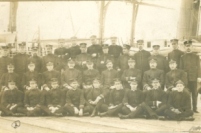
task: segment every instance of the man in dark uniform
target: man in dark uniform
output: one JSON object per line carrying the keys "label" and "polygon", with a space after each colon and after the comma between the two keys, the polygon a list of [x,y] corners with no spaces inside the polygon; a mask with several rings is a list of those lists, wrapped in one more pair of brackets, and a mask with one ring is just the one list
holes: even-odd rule
{"label": "man in dark uniform", "polygon": [[192,93],[192,97],[193,111],[196,113],[198,113],[197,108],[197,94],[198,96],[197,89],[197,80],[201,81],[200,80],[201,75],[200,68],[201,70],[200,65],[200,61],[199,56],[195,55],[197,54],[192,53],[192,42],[190,39],[189,41],[185,41],[184,44],[186,49],[186,53],[181,57],[180,66],[180,68],[186,72],[187,72],[188,80],[188,88],[191,93]]}
{"label": "man in dark uniform", "polygon": [[[128,88],[126,89],[130,88],[129,82],[133,80],[135,80],[139,83],[137,84],[141,84],[142,76],[141,70],[135,68],[135,60],[132,59],[134,58],[130,58],[128,61],[128,64],[129,68],[125,70],[124,71],[121,77],[122,83],[123,81],[124,88]],[[139,87],[141,87],[142,86],[137,86],[140,88],[138,89],[143,89]]]}
{"label": "man in dark uniform", "polygon": [[80,46],[81,53],[80,54],[76,56],[75,60],[76,62],[76,66],[75,67],[82,72],[86,70],[87,69],[86,62],[87,61],[91,60],[91,56],[87,53],[87,46],[86,48],[87,44],[85,43],[81,43]]}
{"label": "man in dark uniform", "polygon": [[128,69],[129,65],[128,67],[128,61],[130,57],[129,54],[130,45],[125,44],[124,46],[123,44],[123,54],[119,56],[118,63],[118,67],[120,70],[120,76],[124,71],[124,70]]}
{"label": "man in dark uniform", "polygon": [[29,57],[30,56],[26,54],[26,43],[20,43],[19,46],[19,53],[14,56],[13,59],[14,64],[15,68],[15,72],[19,75],[20,82],[21,81],[23,74],[23,73],[27,72],[27,64]]}
{"label": "man in dark uniform", "polygon": [[1,51],[2,55],[1,53],[2,57],[0,57],[0,78],[3,74],[4,73],[8,72],[7,71],[7,65],[11,64],[12,63],[13,65],[13,60],[10,58],[8,54],[9,54],[9,47],[7,46],[1,46],[2,50]]}
{"label": "man in dark uniform", "polygon": [[41,104],[42,92],[39,88],[38,89],[37,82],[38,81],[32,80],[29,81],[29,86],[30,86],[28,90],[25,92],[24,103],[25,109],[22,111],[28,115],[26,116],[40,116],[42,115],[42,111],[40,107],[42,103]]}
{"label": "man in dark uniform", "polygon": [[118,63],[118,59],[119,57],[122,53],[122,47],[116,44],[117,42],[117,37],[111,37],[111,46],[110,44],[108,53],[112,56],[114,57],[114,65],[115,67]]}
{"label": "man in dark uniform", "polygon": [[[38,56],[38,47],[34,47],[34,45],[32,48],[31,55],[28,60],[28,63],[31,62],[34,62],[35,64],[35,70],[36,72],[41,73],[42,65],[42,61],[41,57]],[[28,65],[27,63],[27,67]]]}
{"label": "man in dark uniform", "polygon": [[7,64],[7,68],[8,72],[3,74],[1,78],[1,84],[2,88],[0,89],[4,89],[8,84],[8,81],[14,81],[16,85],[18,88],[19,89],[23,89],[21,88],[20,87],[20,82],[19,75],[18,74],[14,72],[14,65],[13,64],[9,64],[8,66]]}
{"label": "man in dark uniform", "polygon": [[54,46],[50,45],[46,45],[47,55],[43,56],[42,59],[42,72],[48,71],[47,70],[46,64],[49,62],[52,62],[55,68],[55,70],[56,70],[60,71],[59,64],[59,62],[57,61],[59,61],[57,56],[52,53],[52,47]]}
{"label": "man in dark uniform", "polygon": [[69,115],[74,116],[83,116],[83,113],[85,113],[84,107],[85,101],[83,93],[83,90],[81,90],[77,81],[75,80],[71,80],[70,83],[71,88],[68,92],[67,90],[66,98],[66,102],[64,106],[64,110],[67,112],[68,112]]}
{"label": "man in dark uniform", "polygon": [[147,118],[156,119],[158,119],[158,116],[163,116],[165,115],[164,112],[167,108],[167,96],[166,92],[161,89],[160,81],[158,79],[154,79],[153,81],[152,79],[152,89],[147,91],[146,98],[145,97],[145,101],[146,102],[142,103],[141,107],[142,107],[144,111],[146,111]]}
{"label": "man in dark uniform", "polygon": [[[109,45],[108,44],[104,44],[102,47],[102,49],[103,53],[101,54],[100,55],[97,60],[96,64],[96,68],[98,69],[101,74],[102,72],[103,71],[107,69],[106,65],[106,61],[109,60],[111,60],[113,63],[114,65],[114,60],[112,56],[109,54],[108,53],[109,48],[108,50]],[[115,66],[114,67],[115,69]]]}
{"label": "man in dark uniform", "polygon": [[165,56],[164,56],[159,53],[160,45],[156,43],[152,45],[153,49],[153,53],[150,58],[154,58],[157,59],[157,68],[164,71],[166,73],[168,70],[168,64]]}
{"label": "man in dark uniform", "polygon": [[71,37],[72,44],[70,48],[68,49],[68,53],[71,59],[75,59],[77,55],[79,55],[81,52],[79,45],[78,47],[76,40],[77,42],[77,37]]}
{"label": "man in dark uniform", "polygon": [[60,72],[59,72],[55,70],[54,71],[54,66],[53,62],[48,62],[47,64],[46,62],[47,71],[43,72],[42,75],[42,88],[45,89],[46,87],[50,88],[51,79],[53,78],[57,78],[60,86],[61,79],[60,81],[61,77],[60,79],[61,75]]}
{"label": "man in dark uniform", "polygon": [[87,48],[87,53],[91,55],[93,62],[96,63],[96,61],[100,54],[102,54],[102,49],[101,45],[97,44],[97,39],[95,35],[93,35],[90,37],[92,45]]}
{"label": "man in dark uniform", "polygon": [[150,70],[146,71],[144,74],[142,83],[143,85],[143,89],[146,90],[150,90],[152,87],[152,80],[155,79],[159,79],[160,84],[162,89],[163,89],[165,80],[164,79],[164,72],[161,70],[156,68],[157,66],[157,60],[154,58],[150,58],[149,61],[150,66]]}
{"label": "man in dark uniform", "polygon": [[168,100],[168,109],[165,110],[165,112],[166,118],[174,120],[179,120],[179,121],[183,120],[187,120],[192,121],[195,119],[191,116],[193,116],[193,111],[191,109],[191,97],[189,92],[186,88],[185,90],[184,83],[180,80],[176,82],[176,86],[177,90],[175,91],[170,92]]}
{"label": "man in dark uniform", "polygon": [[172,45],[173,50],[169,53],[168,54],[168,58],[169,62],[171,59],[176,60],[177,66],[177,68],[181,68],[179,67],[180,63],[180,59],[181,57],[184,53],[184,52],[178,49],[178,39],[171,39],[170,41]]}
{"label": "man in dark uniform", "polygon": [[72,88],[68,85],[70,84],[70,80],[73,79],[77,80],[78,84],[81,85],[82,83],[82,75],[81,71],[78,70],[74,68],[75,66],[75,61],[71,60],[69,60],[68,63],[68,67],[61,75],[61,85],[66,88],[68,89]]}
{"label": "man in dark uniform", "polygon": [[165,82],[167,90],[170,91],[173,89],[173,91],[175,87],[174,86],[177,81],[180,80],[184,82],[185,87],[187,87],[187,73],[182,70],[178,69],[177,68],[177,64],[176,60],[171,59],[169,62],[169,66],[171,70],[167,73],[166,74]]}
{"label": "man in dark uniform", "polygon": [[99,78],[100,78],[100,74],[98,70],[94,69],[94,65],[92,61],[87,61],[87,71],[86,69],[83,73],[83,88],[87,88],[87,86],[91,86],[94,79]]}
{"label": "man in dark uniform", "polygon": [[137,46],[139,49],[139,50],[134,56],[134,58],[136,62],[136,68],[141,70],[142,71],[142,75],[145,71],[149,70],[150,66],[149,68],[149,62],[148,60],[151,55],[150,52],[147,51],[143,49],[144,44],[144,40],[138,40],[137,42]]}
{"label": "man in dark uniform", "polygon": [[143,110],[141,106],[141,105],[144,101],[145,96],[143,92],[138,86],[138,82],[135,80],[131,80],[130,84],[131,88],[131,89],[126,91],[123,101],[123,105],[124,105],[122,108],[122,114],[119,114],[120,119],[130,119],[140,117],[144,114]]}
{"label": "man in dark uniform", "polygon": [[24,90],[28,89],[30,87],[29,84],[30,84],[29,81],[33,79],[37,81],[36,82],[39,89],[41,87],[41,83],[42,77],[41,79],[41,74],[38,73],[35,69],[35,62],[30,61],[28,64],[28,67],[29,71],[23,74],[22,83],[21,83],[23,87]]}
{"label": "man in dark uniform", "polygon": [[119,79],[115,79],[114,82],[115,89],[114,87],[114,89],[110,91],[109,98],[109,106],[107,111],[99,114],[101,117],[106,116],[116,116],[120,113],[122,113],[122,111],[123,103],[122,103],[126,90],[124,89],[122,84],[120,80]]}
{"label": "man in dark uniform", "polygon": [[112,87],[114,79],[119,78],[119,74],[117,70],[113,69],[113,65],[112,61],[108,60],[106,64],[107,70],[103,71],[101,75],[101,82],[103,86],[104,89],[110,89],[108,88]]}
{"label": "man in dark uniform", "polygon": [[19,109],[23,107],[23,92],[18,89],[17,90],[16,83],[13,81],[8,81],[7,89],[2,93],[1,101],[1,105],[3,108],[3,115],[19,116],[23,114],[18,114],[22,112],[19,112]]}

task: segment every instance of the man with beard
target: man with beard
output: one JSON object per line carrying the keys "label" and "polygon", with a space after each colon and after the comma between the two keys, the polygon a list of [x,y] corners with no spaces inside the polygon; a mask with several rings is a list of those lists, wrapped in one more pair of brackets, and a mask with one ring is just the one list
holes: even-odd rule
{"label": "man with beard", "polygon": [[185,40],[184,44],[186,51],[186,52],[181,58],[180,64],[180,68],[186,72],[187,72],[188,78],[188,87],[187,87],[192,94],[192,98],[193,110],[195,113],[198,113],[197,108],[197,94],[198,96],[197,87],[197,79],[200,83],[201,81],[200,62],[199,56],[198,56],[192,52],[192,41],[190,40],[186,41]]}

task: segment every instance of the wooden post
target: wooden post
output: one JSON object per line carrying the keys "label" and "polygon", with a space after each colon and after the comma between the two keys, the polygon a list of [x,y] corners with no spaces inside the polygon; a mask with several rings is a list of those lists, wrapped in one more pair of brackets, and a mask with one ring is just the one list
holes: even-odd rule
{"label": "wooden post", "polygon": [[8,31],[13,33],[14,32],[16,31],[16,20],[17,12],[18,2],[10,2],[10,9],[9,20]]}
{"label": "wooden post", "polygon": [[105,1],[101,1],[100,13],[99,20],[99,38],[100,38],[99,42],[102,46],[103,41],[102,43],[103,39],[104,29],[104,11]]}
{"label": "wooden post", "polygon": [[132,15],[131,28],[130,41],[130,45],[133,46],[133,42],[135,34],[135,19],[136,15],[135,10],[136,5],[135,0],[133,0],[133,7],[132,11],[133,9]]}

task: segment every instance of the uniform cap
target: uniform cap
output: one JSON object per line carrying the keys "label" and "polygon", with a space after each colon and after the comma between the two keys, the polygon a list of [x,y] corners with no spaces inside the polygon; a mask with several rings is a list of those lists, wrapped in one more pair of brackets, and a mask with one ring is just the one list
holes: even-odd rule
{"label": "uniform cap", "polygon": [[12,67],[13,69],[14,65],[10,63],[11,64],[6,65],[9,67]]}
{"label": "uniform cap", "polygon": [[178,42],[178,39],[171,39],[170,42]]}
{"label": "uniform cap", "polygon": [[46,65],[48,66],[52,66],[53,64],[53,62],[47,62]]}
{"label": "uniform cap", "polygon": [[124,44],[123,47],[124,49],[128,49],[129,50],[131,46],[127,44]]}
{"label": "uniform cap", "polygon": [[114,83],[121,83],[121,80],[119,78],[115,78],[117,79],[114,79]]}
{"label": "uniform cap", "polygon": [[53,78],[52,77],[51,82],[58,82],[58,79],[57,78]]}
{"label": "uniform cap", "polygon": [[86,43],[80,43],[80,47],[84,48],[88,45]]}
{"label": "uniform cap", "polygon": [[92,65],[93,63],[93,62],[89,60],[85,62],[88,64],[86,65]]}
{"label": "uniform cap", "polygon": [[178,80],[175,84],[175,85],[180,84],[184,84],[184,82],[180,80]]}
{"label": "uniform cap", "polygon": [[92,81],[95,82],[100,82],[100,79],[98,78],[96,78]]}
{"label": "uniform cap", "polygon": [[103,44],[102,47],[102,49],[106,49],[110,46],[107,44]]}
{"label": "uniform cap", "polygon": [[138,84],[138,82],[134,79],[129,81],[131,85],[132,84]]}
{"label": "uniform cap", "polygon": [[78,83],[76,79],[70,79],[69,82],[72,83],[76,83],[74,82]]}
{"label": "uniform cap", "polygon": [[129,57],[128,62],[134,62],[136,61],[132,58],[130,58]]}
{"label": "uniform cap", "polygon": [[106,63],[106,64],[111,63],[113,62],[111,60],[107,60]]}
{"label": "uniform cap", "polygon": [[26,43],[24,42],[17,44],[20,46],[26,46]]}
{"label": "uniform cap", "polygon": [[151,81],[153,82],[158,82],[160,81],[156,78]]}
{"label": "uniform cap", "polygon": [[144,43],[144,40],[140,39],[141,40],[137,40],[137,43]]}
{"label": "uniform cap", "polygon": [[31,49],[34,51],[38,50],[38,47],[32,47]]}
{"label": "uniform cap", "polygon": [[74,60],[70,59],[68,61],[69,64],[75,64]]}
{"label": "uniform cap", "polygon": [[157,62],[157,59],[155,58],[149,58],[149,62]]}
{"label": "uniform cap", "polygon": [[5,50],[9,49],[9,46],[1,46],[2,49]]}
{"label": "uniform cap", "polygon": [[8,84],[15,84],[15,81],[14,80],[10,80],[9,79]]}
{"label": "uniform cap", "polygon": [[33,61],[29,61],[28,63],[29,67],[31,65],[35,65],[35,62]]}
{"label": "uniform cap", "polygon": [[188,40],[183,43],[185,44],[183,45],[188,46],[192,45],[192,41],[190,40]]}
{"label": "uniform cap", "polygon": [[38,82],[34,79],[32,79],[28,82],[31,83],[36,83]]}
{"label": "uniform cap", "polygon": [[177,62],[173,59],[172,59],[168,62],[170,63],[168,64],[175,63]]}

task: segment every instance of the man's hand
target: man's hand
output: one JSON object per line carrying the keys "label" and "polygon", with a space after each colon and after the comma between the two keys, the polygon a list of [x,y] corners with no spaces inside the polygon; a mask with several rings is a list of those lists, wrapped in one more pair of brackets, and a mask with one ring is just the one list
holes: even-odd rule
{"label": "man's hand", "polygon": [[108,109],[112,109],[117,107],[117,104],[116,106],[112,105],[113,106],[108,107]]}
{"label": "man's hand", "polygon": [[111,86],[110,89],[115,89],[115,86]]}
{"label": "man's hand", "polygon": [[12,105],[10,108],[10,110],[12,110],[18,105],[14,104],[16,105]]}
{"label": "man's hand", "polygon": [[177,88],[175,87],[171,89],[173,90],[171,91],[177,91]]}
{"label": "man's hand", "polygon": [[129,108],[131,111],[132,112],[136,110],[136,107],[134,108],[130,106],[130,108]]}
{"label": "man's hand", "polygon": [[146,88],[147,90],[151,90],[151,87],[147,86]]}
{"label": "man's hand", "polygon": [[98,54],[94,53],[93,52],[92,57],[96,57],[96,55]]}

